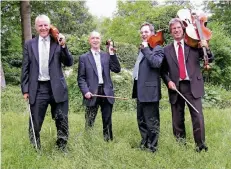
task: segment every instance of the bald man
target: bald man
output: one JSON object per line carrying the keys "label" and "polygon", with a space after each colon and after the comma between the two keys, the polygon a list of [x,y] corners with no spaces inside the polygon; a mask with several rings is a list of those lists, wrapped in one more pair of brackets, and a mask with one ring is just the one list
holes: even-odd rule
{"label": "bald man", "polygon": [[81,91],[83,96],[83,100],[86,106],[86,112],[85,116],[86,122],[86,128],[90,128],[93,127],[99,106],[101,107],[103,126],[103,135],[105,141],[113,140],[112,127],[112,110],[115,99],[111,98],[95,97],[94,94],[99,95],[110,96],[114,96],[113,84],[111,79],[110,72],[119,73],[121,69],[120,64],[115,53],[113,51],[112,46],[109,46],[109,52],[107,53],[100,50],[101,40],[101,36],[99,32],[94,31],[91,32],[89,37],[90,51],[80,56],[79,60],[78,73],[77,82],[78,80],[78,85]]}

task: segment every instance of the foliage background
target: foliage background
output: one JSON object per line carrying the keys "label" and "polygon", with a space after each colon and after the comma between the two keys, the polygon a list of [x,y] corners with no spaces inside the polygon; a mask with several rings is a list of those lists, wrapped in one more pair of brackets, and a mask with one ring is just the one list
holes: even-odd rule
{"label": "foliage background", "polygon": [[[125,69],[131,69],[135,61],[140,40],[139,35],[139,28],[142,23],[146,21],[154,24],[156,30],[160,29],[164,31],[165,41],[165,45],[172,41],[168,31],[168,23],[171,18],[175,17],[178,10],[184,7],[194,8],[193,4],[189,1],[167,1],[161,4],[157,1],[117,1],[117,11],[112,18],[96,18],[89,13],[84,1],[31,1],[31,20],[33,26],[35,17],[39,14],[45,14],[49,16],[53,24],[58,27],[60,31],[67,37],[68,46],[74,58],[76,64],[79,56],[89,50],[88,39],[89,32],[96,30],[101,31],[103,38],[102,49],[105,49],[105,40],[111,37],[117,45],[119,58]],[[204,10],[212,15],[208,17],[208,22],[207,27],[213,31],[213,36],[209,43],[212,51],[215,56],[215,61],[212,65],[212,71],[208,72],[204,72],[206,82],[217,85],[221,85],[226,89],[230,90],[231,78],[231,33],[231,22],[227,19],[231,17],[231,6],[229,1],[204,1]],[[22,60],[22,50],[19,1],[1,1],[1,56],[7,84],[20,84],[20,75]],[[33,34],[36,34],[33,28]]]}

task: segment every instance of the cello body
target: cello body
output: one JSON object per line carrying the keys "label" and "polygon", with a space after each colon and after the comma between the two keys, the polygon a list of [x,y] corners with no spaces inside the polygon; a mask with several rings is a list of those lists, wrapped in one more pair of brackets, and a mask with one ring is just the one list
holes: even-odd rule
{"label": "cello body", "polygon": [[[212,33],[206,26],[207,22],[207,18],[205,14],[203,13],[199,14],[201,15],[197,15],[194,13],[190,13],[192,12],[188,9],[182,9],[177,12],[177,16],[181,19],[185,27],[185,39],[184,39],[186,44],[192,47],[200,47],[198,44],[200,40],[206,40],[207,42],[211,39],[212,35]],[[200,29],[202,33],[202,35],[201,36],[198,29]]]}
{"label": "cello body", "polygon": [[187,45],[196,48],[201,48],[203,49],[204,57],[203,55],[204,63],[204,68],[205,70],[209,70],[210,68],[208,60],[208,56],[207,54],[206,47],[204,46],[200,46],[200,44],[199,42],[203,40],[206,40],[207,42],[208,43],[212,36],[212,32],[206,27],[207,22],[207,18],[205,14],[203,13],[200,14],[192,13],[191,10],[187,9],[182,9],[177,12],[177,16],[181,19],[185,27],[185,33],[184,40]]}

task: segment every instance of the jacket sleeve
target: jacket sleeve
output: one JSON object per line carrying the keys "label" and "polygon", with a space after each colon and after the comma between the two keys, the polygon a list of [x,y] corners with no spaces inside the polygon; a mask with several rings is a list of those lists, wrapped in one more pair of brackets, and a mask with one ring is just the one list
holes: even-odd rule
{"label": "jacket sleeve", "polygon": [[77,79],[78,85],[83,95],[85,95],[88,91],[89,93],[89,89],[86,81],[86,69],[83,56],[80,56],[79,59],[78,71],[78,75]]}
{"label": "jacket sleeve", "polygon": [[67,48],[67,46],[64,48],[60,46],[61,50],[61,62],[66,66],[72,66],[73,64],[73,58],[71,54]]}
{"label": "jacket sleeve", "polygon": [[[213,62],[214,58],[214,56],[210,49],[209,49],[207,50],[206,50],[208,57],[208,62],[211,63]],[[203,54],[203,49],[201,49],[203,48],[199,49],[199,54],[202,59],[203,59],[204,53]]]}
{"label": "jacket sleeve", "polygon": [[21,90],[23,94],[28,93],[29,93],[29,79],[30,63],[28,49],[29,44],[28,43],[30,42],[26,42],[24,46],[23,53],[22,69],[21,74]]}
{"label": "jacket sleeve", "polygon": [[110,69],[112,72],[119,73],[121,71],[121,67],[117,57],[116,54],[114,55],[110,55],[110,58],[109,63]]}
{"label": "jacket sleeve", "polygon": [[168,87],[168,82],[172,80],[169,78],[169,75],[168,70],[169,72],[168,68],[168,64],[166,58],[167,57],[164,57],[163,62],[162,64],[160,73],[161,77],[163,80],[166,86]]}
{"label": "jacket sleeve", "polygon": [[157,46],[152,50],[148,47],[146,47],[142,49],[141,50],[141,51],[146,59],[147,59],[150,66],[154,68],[159,68],[161,67],[164,56],[164,52],[162,47],[161,46]]}

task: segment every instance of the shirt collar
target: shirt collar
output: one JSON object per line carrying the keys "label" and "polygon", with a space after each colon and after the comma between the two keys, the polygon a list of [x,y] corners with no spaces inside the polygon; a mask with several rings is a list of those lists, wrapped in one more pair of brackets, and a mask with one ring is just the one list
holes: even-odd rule
{"label": "shirt collar", "polygon": [[[178,47],[178,43],[177,45],[178,41],[174,40],[174,46],[175,48]],[[183,39],[179,42],[181,42],[182,47],[184,47],[184,39]]]}
{"label": "shirt collar", "polygon": [[39,35],[39,41],[42,41],[42,39],[46,39],[46,41],[50,41],[50,36],[48,36],[44,38]]}
{"label": "shirt collar", "polygon": [[100,53],[100,49],[97,51],[96,51],[92,49],[91,50],[92,54],[95,55],[95,53]]}

